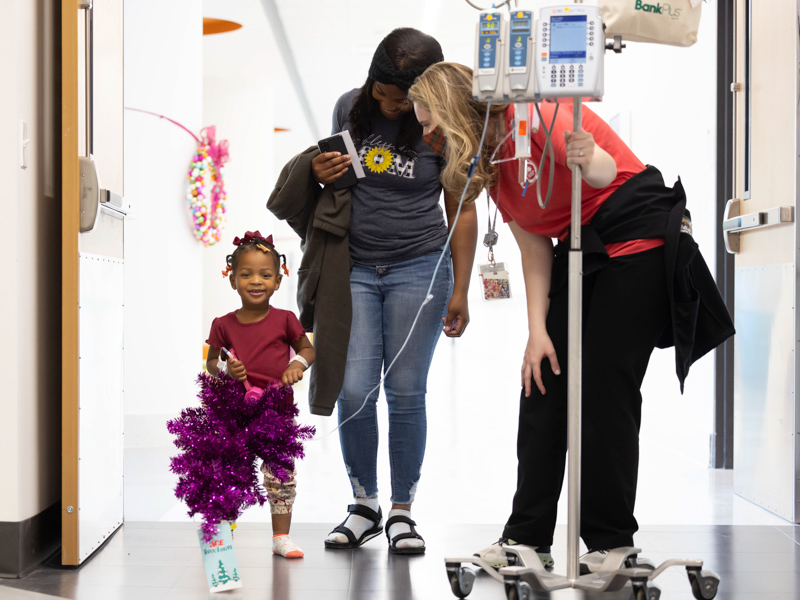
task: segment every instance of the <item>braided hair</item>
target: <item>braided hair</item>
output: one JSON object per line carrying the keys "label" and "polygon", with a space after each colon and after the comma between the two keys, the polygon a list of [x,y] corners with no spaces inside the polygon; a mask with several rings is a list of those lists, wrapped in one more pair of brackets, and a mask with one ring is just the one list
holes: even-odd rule
{"label": "braided hair", "polygon": [[276,269],[280,271],[282,265],[284,274],[288,275],[288,269],[286,265],[286,257],[278,252],[272,242],[262,236],[257,232],[252,234],[248,233],[242,241],[237,237],[234,242],[238,245],[235,250],[230,254],[226,256],[226,260],[227,268],[222,271],[223,276],[227,276],[237,269],[239,260],[242,255],[250,251],[257,250],[271,255],[275,262]]}

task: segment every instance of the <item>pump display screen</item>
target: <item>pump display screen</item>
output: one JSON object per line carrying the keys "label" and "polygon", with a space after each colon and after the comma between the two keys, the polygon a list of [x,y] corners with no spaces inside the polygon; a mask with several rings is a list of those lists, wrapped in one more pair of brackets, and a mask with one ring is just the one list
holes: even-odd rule
{"label": "pump display screen", "polygon": [[511,23],[511,29],[524,29],[526,30],[530,28],[530,20],[513,20]]}
{"label": "pump display screen", "polygon": [[573,16],[551,16],[550,64],[555,64],[586,62],[587,26],[587,17],[583,14]]}
{"label": "pump display screen", "polygon": [[497,21],[485,21],[481,23],[481,34],[486,35],[499,35],[499,29],[500,23]]}

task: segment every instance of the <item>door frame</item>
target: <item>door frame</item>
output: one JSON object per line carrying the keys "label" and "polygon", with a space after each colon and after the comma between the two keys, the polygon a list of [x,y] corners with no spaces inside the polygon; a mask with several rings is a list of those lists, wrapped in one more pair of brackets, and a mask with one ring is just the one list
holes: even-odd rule
{"label": "door frame", "polygon": [[[734,197],[734,95],[731,90],[731,85],[735,80],[735,4],[726,2],[717,3],[717,132],[716,155],[717,172],[716,183],[716,223],[722,223],[727,200]],[[734,378],[734,339],[730,338],[715,350],[715,398],[710,467],[720,469],[732,469],[734,465],[734,396],[733,392]],[[718,229],[716,244],[716,281],[730,314],[734,315],[735,306],[734,301],[734,256],[726,251],[723,237]]]}
{"label": "door frame", "polygon": [[62,400],[62,565],[79,565],[79,488],[78,484],[79,464],[79,253],[80,207],[79,138],[79,35],[78,22],[80,11],[78,0],[61,0],[61,73],[62,85],[61,89],[62,119],[61,130],[62,210],[62,237],[61,241],[62,267],[62,371],[61,376]]}

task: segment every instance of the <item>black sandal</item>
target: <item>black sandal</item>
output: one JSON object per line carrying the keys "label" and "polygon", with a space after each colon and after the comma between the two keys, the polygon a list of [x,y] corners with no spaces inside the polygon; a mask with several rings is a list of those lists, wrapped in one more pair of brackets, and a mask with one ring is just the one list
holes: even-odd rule
{"label": "black sandal", "polygon": [[[389,551],[394,554],[408,555],[425,553],[424,539],[418,534],[415,528],[416,523],[408,517],[401,515],[396,515],[389,518],[385,525],[387,539],[389,540]],[[389,530],[392,525],[401,522],[410,525],[410,532],[399,534],[392,538],[389,537]],[[397,548],[397,542],[403,539],[419,539],[423,541],[423,546],[419,547]]]}
{"label": "black sandal", "polygon": [[331,533],[342,533],[348,538],[348,542],[336,542],[328,540],[325,541],[325,547],[331,549],[349,549],[356,548],[383,532],[382,519],[382,512],[380,508],[376,512],[366,506],[359,504],[348,505],[348,513],[355,514],[370,520],[374,523],[373,527],[366,531],[357,539],[353,532],[345,526],[347,519],[331,531]]}

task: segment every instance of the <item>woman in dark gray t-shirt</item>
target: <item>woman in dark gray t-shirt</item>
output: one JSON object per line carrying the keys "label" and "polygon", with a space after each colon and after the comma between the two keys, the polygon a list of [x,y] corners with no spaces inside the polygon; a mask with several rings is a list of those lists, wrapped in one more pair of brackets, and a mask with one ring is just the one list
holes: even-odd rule
{"label": "woman in dark gray t-shirt", "polygon": [[[348,506],[348,517],[330,533],[324,545],[332,549],[355,548],[383,532],[384,525],[378,497],[377,464],[378,439],[376,407],[381,374],[391,367],[383,383],[389,417],[389,448],[391,471],[392,507],[385,525],[391,553],[418,554],[425,551],[424,540],[417,532],[410,513],[421,471],[426,442],[426,383],[434,348],[443,329],[448,338],[461,336],[469,321],[467,294],[477,238],[477,217],[473,202],[463,205],[448,248],[443,248],[457,212],[459,197],[445,193],[444,214],[440,205],[442,188],[439,177],[445,162],[426,145],[406,93],[415,79],[430,65],[444,60],[438,41],[415,29],[403,28],[392,31],[376,49],[365,85],[342,95],[333,112],[333,133],[349,130],[366,175],[351,188],[350,250],[354,263],[350,278],[353,312],[344,383],[337,401],[342,452],[356,502]],[[327,151],[312,160],[313,175],[320,184],[331,184],[344,174],[350,163],[350,156]],[[441,254],[445,253],[430,292],[433,298],[421,309]],[[400,352],[416,318],[416,323],[404,349]]]}

